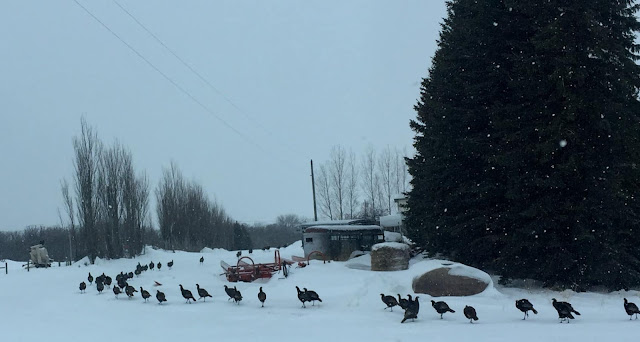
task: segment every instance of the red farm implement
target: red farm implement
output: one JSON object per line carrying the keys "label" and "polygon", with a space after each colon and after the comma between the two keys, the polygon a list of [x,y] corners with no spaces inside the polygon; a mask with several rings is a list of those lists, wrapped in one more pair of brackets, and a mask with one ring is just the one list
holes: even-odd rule
{"label": "red farm implement", "polygon": [[283,265],[289,265],[293,262],[282,258],[281,260],[279,250],[275,250],[274,255],[274,263],[260,263],[256,264],[250,257],[246,256],[239,258],[236,265],[232,266],[222,260],[220,264],[223,269],[228,281],[233,282],[241,281],[246,282],[251,282],[260,278],[271,278],[273,274],[279,271],[283,268]]}

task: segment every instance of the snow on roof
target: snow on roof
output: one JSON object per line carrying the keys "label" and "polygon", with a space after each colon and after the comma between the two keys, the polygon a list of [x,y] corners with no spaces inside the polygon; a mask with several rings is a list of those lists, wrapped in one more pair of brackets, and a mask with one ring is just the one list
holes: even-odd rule
{"label": "snow on roof", "polygon": [[403,216],[400,214],[394,214],[392,215],[381,216],[380,219],[380,225],[383,227],[397,227],[401,225]]}
{"label": "snow on roof", "polygon": [[379,243],[372,246],[372,251],[374,251],[383,248],[403,249],[408,250],[409,246],[403,243],[393,242],[385,242],[383,243]]}
{"label": "snow on roof", "polygon": [[332,225],[330,226],[339,225],[348,225],[360,223],[364,223],[371,222],[371,220],[363,219],[349,219],[345,220],[337,220],[315,221],[311,221],[303,223],[300,225],[301,227],[322,226],[327,226]]}
{"label": "snow on roof", "polygon": [[307,228],[305,231],[309,232],[316,231],[350,231],[371,230],[382,230],[382,227],[377,225],[315,225]]}

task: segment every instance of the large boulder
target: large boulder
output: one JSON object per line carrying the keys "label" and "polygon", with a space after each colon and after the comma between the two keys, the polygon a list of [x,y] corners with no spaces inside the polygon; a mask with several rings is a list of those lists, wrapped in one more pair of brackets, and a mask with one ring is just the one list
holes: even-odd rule
{"label": "large boulder", "polygon": [[378,243],[372,246],[371,257],[371,270],[376,271],[395,271],[408,269],[410,256],[410,250],[409,246],[403,243],[393,242]]}
{"label": "large boulder", "polygon": [[427,294],[433,297],[450,296],[469,296],[481,293],[488,287],[491,282],[490,276],[482,271],[462,264],[449,265],[434,269],[419,276],[414,278],[412,286],[414,292]]}

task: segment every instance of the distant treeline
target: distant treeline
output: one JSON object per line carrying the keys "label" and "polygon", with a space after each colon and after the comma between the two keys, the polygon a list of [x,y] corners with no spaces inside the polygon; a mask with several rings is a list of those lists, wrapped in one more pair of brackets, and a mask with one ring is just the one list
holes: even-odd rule
{"label": "distant treeline", "polygon": [[[29,258],[30,247],[43,241],[50,257],[55,261],[65,261],[69,259],[70,251],[70,233],[69,229],[59,227],[31,226],[21,231],[0,232],[0,260],[5,259],[17,261],[27,261]],[[144,244],[159,246],[161,242],[158,230],[147,228],[143,237]]]}

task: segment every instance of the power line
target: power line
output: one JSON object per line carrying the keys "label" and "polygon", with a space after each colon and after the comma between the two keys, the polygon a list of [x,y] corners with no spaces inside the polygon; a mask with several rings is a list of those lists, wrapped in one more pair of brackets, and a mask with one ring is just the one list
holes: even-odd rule
{"label": "power line", "polygon": [[[132,51],[148,65],[173,85],[181,92],[188,97],[202,108],[213,116],[243,139],[256,147],[263,152],[269,153],[259,145],[247,137],[238,130],[228,123],[190,93],[167,75],[146,58],[132,46],[128,43],[110,28],[89,10],[76,0],[72,0],[81,8],[95,20]],[[272,154],[272,156],[277,157]]]}
{"label": "power line", "polygon": [[[130,12],[125,8],[116,0],[112,0],[115,4],[151,36],[158,43],[164,48],[195,75],[209,87],[213,90],[245,117],[248,121],[253,123],[272,137],[275,137],[275,135],[258,122],[256,119],[252,117],[238,106],[227,96],[202,75],[193,67],[182,58],[172,49],[168,46],[156,35],[150,30]],[[290,145],[284,144],[282,144],[293,152],[298,153],[297,151],[293,151]]]}

